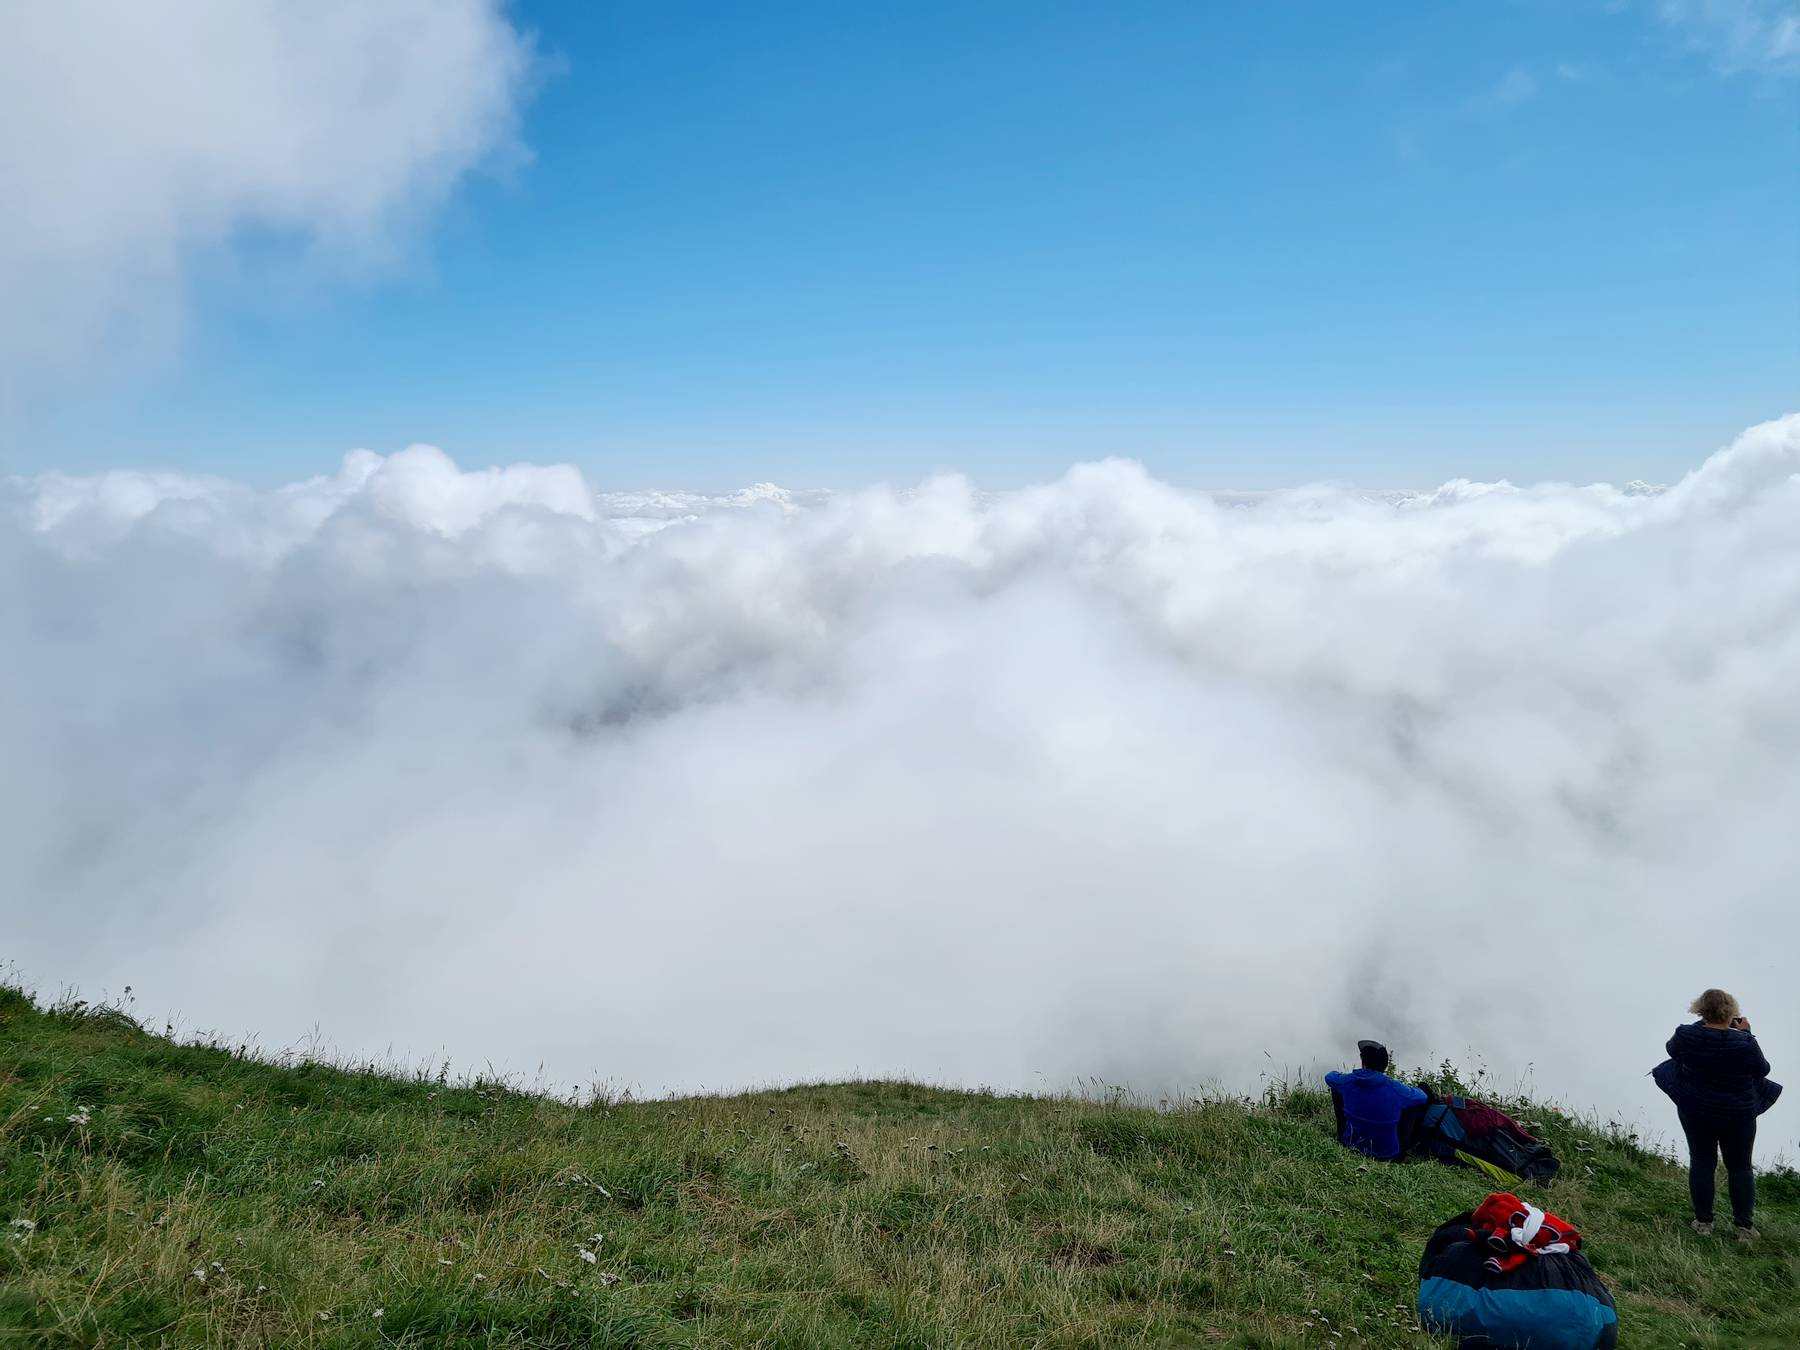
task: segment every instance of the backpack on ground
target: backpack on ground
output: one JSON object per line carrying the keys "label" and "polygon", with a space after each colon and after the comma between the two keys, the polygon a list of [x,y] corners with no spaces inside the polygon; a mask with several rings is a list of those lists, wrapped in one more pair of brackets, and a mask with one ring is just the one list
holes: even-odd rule
{"label": "backpack on ground", "polygon": [[[1575,1240],[1541,1243],[1541,1225],[1553,1218],[1508,1194],[1490,1195],[1479,1210],[1461,1214],[1441,1224],[1428,1241],[1420,1267],[1418,1310],[1421,1322],[1435,1334],[1456,1336],[1484,1350],[1615,1350],[1619,1336],[1616,1303]],[[1523,1221],[1505,1233],[1493,1216],[1508,1208],[1509,1199]]]}
{"label": "backpack on ground", "polygon": [[1407,1143],[1409,1150],[1455,1165],[1460,1164],[1481,1170],[1491,1181],[1511,1189],[1526,1181],[1548,1182],[1560,1171],[1560,1163],[1548,1146],[1538,1140],[1510,1117],[1487,1104],[1456,1095],[1433,1098],[1419,1116],[1417,1126]]}

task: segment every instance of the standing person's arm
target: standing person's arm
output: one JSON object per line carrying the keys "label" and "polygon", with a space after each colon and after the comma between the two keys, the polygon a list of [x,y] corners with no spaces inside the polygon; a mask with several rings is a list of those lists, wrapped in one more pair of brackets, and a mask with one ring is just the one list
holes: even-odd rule
{"label": "standing person's arm", "polygon": [[1771,1066],[1767,1060],[1753,1034],[1751,1034],[1749,1041],[1749,1052],[1755,1066],[1752,1070],[1752,1076],[1756,1078],[1765,1078],[1771,1073]]}
{"label": "standing person's arm", "polygon": [[1754,1078],[1766,1078],[1771,1071],[1771,1067],[1762,1052],[1753,1032],[1748,1018],[1740,1015],[1731,1022],[1732,1027],[1745,1033],[1748,1037],[1747,1056],[1751,1063],[1749,1071]]}

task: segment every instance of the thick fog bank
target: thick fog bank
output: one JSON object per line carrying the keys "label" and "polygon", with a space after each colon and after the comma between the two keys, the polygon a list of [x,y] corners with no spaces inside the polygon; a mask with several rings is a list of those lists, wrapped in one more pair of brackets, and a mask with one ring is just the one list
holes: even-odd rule
{"label": "thick fog bank", "polygon": [[[1417,496],[1316,488],[1229,500],[1174,489],[1126,461],[1081,465],[1053,484],[989,496],[959,478],[844,494],[597,494],[568,466],[461,472],[436,449],[349,456],[337,474],[266,493],[223,481],[131,472],[0,485],[0,872],[8,956],[44,987],[138,988],[143,1009],[280,1046],[317,1031],[342,1052],[420,1055],[655,1091],[883,1073],[1032,1088],[1094,1076],[1155,1091],[1321,1060],[1373,1033],[1408,1060],[1473,1056],[1585,1107],[1658,1111],[1643,1077],[1690,996],[1709,983],[1739,992],[1782,1076],[1800,1079],[1800,910],[1800,415],[1754,428],[1668,490],[1457,483]],[[1792,1135],[1785,1103],[1769,1137]]]}

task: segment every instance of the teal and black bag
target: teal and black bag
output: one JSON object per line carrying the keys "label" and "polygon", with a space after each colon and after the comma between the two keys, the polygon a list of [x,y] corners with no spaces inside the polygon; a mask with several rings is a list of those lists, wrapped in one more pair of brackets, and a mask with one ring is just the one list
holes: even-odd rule
{"label": "teal and black bag", "polygon": [[1540,1255],[1503,1274],[1485,1265],[1492,1252],[1469,1238],[1470,1212],[1441,1224],[1427,1243],[1421,1264],[1418,1310],[1422,1324],[1436,1334],[1457,1336],[1489,1350],[1615,1350],[1619,1338],[1616,1302],[1581,1251]]}

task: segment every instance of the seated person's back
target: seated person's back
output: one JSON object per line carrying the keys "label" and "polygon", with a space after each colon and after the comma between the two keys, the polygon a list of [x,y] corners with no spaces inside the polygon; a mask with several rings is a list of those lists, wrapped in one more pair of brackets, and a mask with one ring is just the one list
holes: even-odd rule
{"label": "seated person's back", "polygon": [[1362,1067],[1348,1073],[1334,1072],[1327,1074],[1325,1081],[1341,1102],[1343,1123],[1339,1141],[1373,1158],[1387,1161],[1398,1157],[1402,1151],[1399,1128],[1403,1113],[1410,1107],[1426,1103],[1427,1095],[1420,1089],[1397,1081],[1387,1075],[1388,1051],[1377,1042],[1366,1040],[1358,1042]]}

